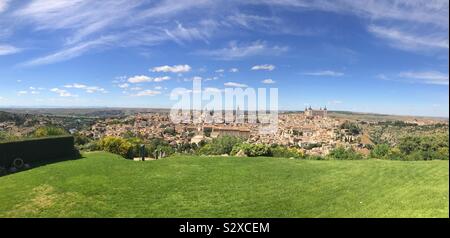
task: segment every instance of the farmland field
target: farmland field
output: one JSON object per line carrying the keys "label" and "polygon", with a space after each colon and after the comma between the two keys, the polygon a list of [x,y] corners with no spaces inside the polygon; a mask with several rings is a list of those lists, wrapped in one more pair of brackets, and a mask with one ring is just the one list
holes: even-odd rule
{"label": "farmland field", "polygon": [[398,161],[376,160],[346,161],[316,161],[275,158],[193,157],[184,156],[168,158],[155,161],[138,162],[123,159],[118,156],[103,152],[84,153],[83,159],[67,161],[35,168],[27,171],[0,177],[0,217],[449,217],[449,161]]}

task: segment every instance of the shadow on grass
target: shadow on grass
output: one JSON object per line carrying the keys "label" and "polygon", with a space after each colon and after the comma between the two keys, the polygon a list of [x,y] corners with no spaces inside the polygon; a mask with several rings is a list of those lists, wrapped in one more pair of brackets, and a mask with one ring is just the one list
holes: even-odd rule
{"label": "shadow on grass", "polygon": [[66,156],[61,158],[49,159],[42,161],[26,163],[29,167],[27,168],[23,167],[25,168],[18,169],[15,171],[3,171],[5,172],[0,171],[0,177],[18,173],[21,172],[29,170],[43,166],[56,163],[74,160],[77,160],[85,158],[85,157],[78,153],[75,154],[70,156]]}

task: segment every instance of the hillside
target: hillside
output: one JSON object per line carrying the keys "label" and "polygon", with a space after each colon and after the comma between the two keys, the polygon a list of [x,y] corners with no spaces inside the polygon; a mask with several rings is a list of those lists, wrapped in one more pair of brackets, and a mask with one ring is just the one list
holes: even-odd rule
{"label": "hillside", "polygon": [[168,158],[156,161],[138,162],[126,160],[114,155],[102,152],[85,153],[82,159],[57,163],[36,168],[16,174],[0,177],[0,217],[449,217],[449,161],[417,161],[411,162],[374,160],[352,161],[315,161],[274,158],[236,158],[228,157],[206,158],[180,157]]}

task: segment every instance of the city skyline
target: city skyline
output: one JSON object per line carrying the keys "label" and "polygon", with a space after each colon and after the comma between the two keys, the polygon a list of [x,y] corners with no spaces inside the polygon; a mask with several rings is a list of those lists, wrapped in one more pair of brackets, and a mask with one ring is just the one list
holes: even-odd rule
{"label": "city skyline", "polygon": [[0,0],[0,107],[131,107],[170,108],[174,102],[169,99],[171,90],[179,87],[192,88],[192,79],[200,79],[206,90],[222,90],[228,87],[248,88],[275,87],[279,90],[279,110],[301,110],[310,105],[317,108],[325,106],[332,110],[408,115],[449,117],[448,88],[448,1],[340,1],[270,1],[190,1],[147,1],[143,0],[123,1],[58,1],[40,0],[22,1]]}

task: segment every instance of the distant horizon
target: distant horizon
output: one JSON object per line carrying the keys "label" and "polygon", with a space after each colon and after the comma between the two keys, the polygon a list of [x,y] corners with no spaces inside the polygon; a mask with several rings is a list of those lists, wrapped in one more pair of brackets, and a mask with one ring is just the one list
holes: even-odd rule
{"label": "distant horizon", "polygon": [[[0,106],[0,111],[5,110],[3,109],[10,110],[29,109],[33,110],[46,109],[92,109],[138,109],[161,110],[169,110],[172,108],[158,107],[119,107],[97,106],[84,106],[86,107],[80,106],[67,107],[53,106],[39,106],[33,107],[35,106],[14,107]],[[340,110],[326,109],[332,113],[346,113],[363,114],[367,115],[386,116],[391,116],[412,117],[429,118],[444,119],[449,120],[450,117],[440,116],[417,115],[405,114],[392,114],[380,113],[364,111],[356,111]],[[288,110],[280,109],[279,112],[304,112],[304,109],[299,109],[294,110],[286,109]],[[312,107],[315,110],[320,109]]]}

